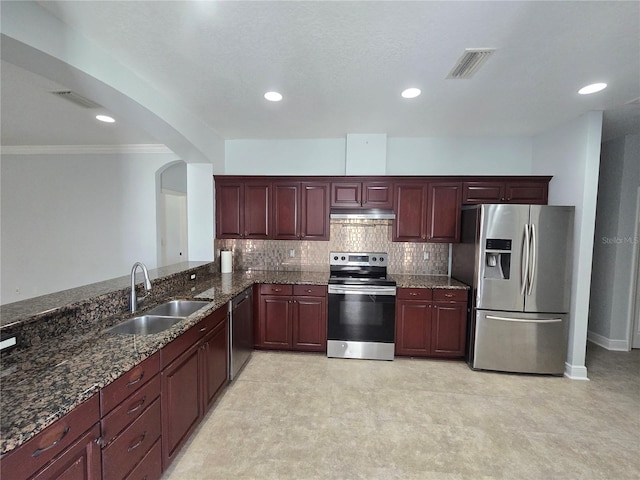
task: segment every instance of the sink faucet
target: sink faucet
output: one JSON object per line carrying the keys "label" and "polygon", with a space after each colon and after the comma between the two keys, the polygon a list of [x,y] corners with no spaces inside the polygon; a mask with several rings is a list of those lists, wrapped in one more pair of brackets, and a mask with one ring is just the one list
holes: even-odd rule
{"label": "sink faucet", "polygon": [[[136,262],[133,266],[131,272],[131,285],[130,308],[130,312],[133,313],[137,310],[137,300],[135,286],[135,275],[137,267],[141,267],[144,275],[144,286],[147,293],[150,292],[152,287],[147,268],[144,264],[140,262]],[[148,296],[141,297],[141,301]]]}

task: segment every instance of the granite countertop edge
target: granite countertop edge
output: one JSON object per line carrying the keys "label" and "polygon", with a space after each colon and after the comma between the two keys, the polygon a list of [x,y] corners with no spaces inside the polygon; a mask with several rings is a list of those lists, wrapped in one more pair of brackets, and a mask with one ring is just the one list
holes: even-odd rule
{"label": "granite countertop edge", "polygon": [[[8,361],[2,358],[2,393],[0,400],[0,454],[4,455],[21,445],[144,360],[149,357],[250,286],[262,283],[289,284],[328,284],[329,272],[301,271],[246,271],[229,274],[218,274],[197,290],[185,295],[184,291],[175,292],[167,299],[187,297],[212,301],[211,303],[165,331],[154,335],[130,335],[105,333],[103,329],[76,336],[68,335],[51,339],[17,354]],[[389,274],[401,288],[443,288],[468,289],[466,285],[446,276]],[[130,317],[130,313],[126,312],[110,319],[114,325]]]}

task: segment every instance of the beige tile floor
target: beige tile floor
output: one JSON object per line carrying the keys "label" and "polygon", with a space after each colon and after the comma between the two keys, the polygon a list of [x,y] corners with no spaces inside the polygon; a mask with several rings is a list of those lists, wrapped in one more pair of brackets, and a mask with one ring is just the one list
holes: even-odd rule
{"label": "beige tile floor", "polygon": [[551,479],[640,479],[640,352],[610,352],[589,343],[586,363],[591,381],[573,381],[565,378],[516,375],[472,371],[462,362],[409,359],[397,359],[392,362],[332,359],[322,355],[256,351],[238,379],[229,387],[164,475],[162,480],[203,479]]}

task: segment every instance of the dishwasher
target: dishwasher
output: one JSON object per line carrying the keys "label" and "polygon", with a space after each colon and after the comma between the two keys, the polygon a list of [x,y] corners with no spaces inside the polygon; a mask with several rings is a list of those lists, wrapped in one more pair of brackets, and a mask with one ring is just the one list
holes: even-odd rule
{"label": "dishwasher", "polygon": [[253,349],[253,288],[249,287],[229,302],[229,380],[232,381],[236,378],[242,368],[248,361]]}

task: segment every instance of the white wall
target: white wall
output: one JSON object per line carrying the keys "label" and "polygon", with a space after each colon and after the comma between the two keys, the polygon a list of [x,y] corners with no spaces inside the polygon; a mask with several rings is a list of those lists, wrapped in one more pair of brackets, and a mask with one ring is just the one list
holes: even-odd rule
{"label": "white wall", "polygon": [[591,292],[589,330],[589,339],[607,348],[614,350],[628,350],[630,346],[630,325],[633,313],[632,309],[635,292],[633,277],[636,263],[634,259],[635,235],[636,201],[637,191],[640,184],[640,134],[619,138],[603,143],[600,170]]}
{"label": "white wall", "polygon": [[213,168],[211,164],[193,164],[187,164],[187,200],[188,222],[188,248],[190,261],[213,261],[214,221]]}
{"label": "white wall", "polygon": [[388,138],[387,143],[387,175],[530,175],[532,167],[532,139],[528,137],[491,137],[481,138],[459,137],[432,137],[428,138]]}
{"label": "white wall", "polygon": [[260,140],[245,139],[247,140],[225,140],[225,169],[224,174],[229,175],[345,175],[345,139]]}
{"label": "white wall", "polygon": [[574,205],[576,209],[574,228],[574,258],[568,356],[566,375],[572,378],[587,378],[585,359],[592,257],[593,248],[602,125],[602,112],[590,112],[572,121],[554,128],[538,136],[533,139],[533,163],[532,174],[553,175],[549,191],[549,205]]}
{"label": "white wall", "polygon": [[[431,138],[387,138],[386,175],[530,175],[532,167],[532,139],[528,137],[498,137],[492,138],[435,137]],[[345,139],[310,139],[306,140],[226,140],[225,145],[225,174],[252,175],[344,175],[346,170]],[[379,174],[378,170],[361,174]]]}
{"label": "white wall", "polygon": [[156,171],[163,165],[177,159],[174,154],[113,154],[106,155],[3,155],[1,161],[1,280],[0,303],[4,304],[128,274],[134,261],[142,261],[150,268],[156,268]]}

